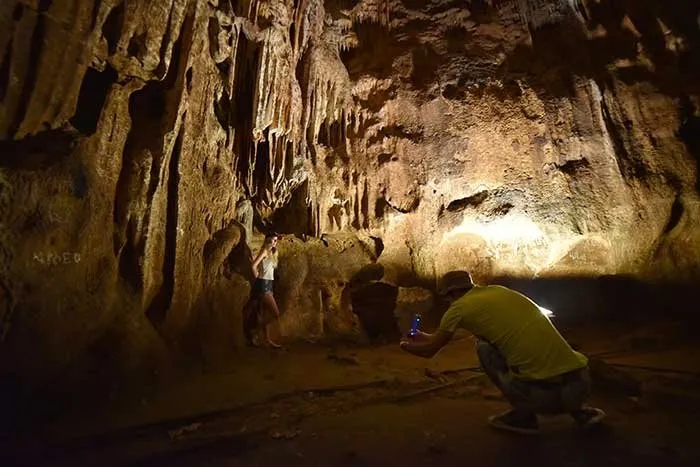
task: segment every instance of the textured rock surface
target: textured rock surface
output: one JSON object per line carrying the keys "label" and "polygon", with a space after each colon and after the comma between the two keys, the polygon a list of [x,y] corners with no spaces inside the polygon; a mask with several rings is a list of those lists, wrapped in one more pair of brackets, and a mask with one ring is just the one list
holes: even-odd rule
{"label": "textured rock surface", "polygon": [[[680,128],[697,121],[697,6],[685,1],[666,8],[647,2],[578,2],[579,10],[563,8],[547,20],[535,6],[538,2],[501,2],[497,10],[477,1],[465,9],[446,2],[393,2],[389,32],[371,25],[358,25],[359,45],[345,58],[354,81],[353,95],[361,118],[354,135],[349,170],[359,183],[348,190],[368,197],[369,219],[353,219],[383,239],[385,250],[380,259],[387,267],[429,280],[452,267],[468,267],[481,280],[497,275],[531,276],[629,274],[670,278],[697,277],[698,246],[690,239],[697,238],[698,193],[693,144],[678,138]],[[672,251],[684,251],[685,259],[671,260]],[[352,213],[352,193],[346,199]],[[525,17],[530,28],[521,27]]]}
{"label": "textured rock surface", "polygon": [[370,262],[373,258],[367,246],[352,235],[336,234],[319,240],[303,241],[288,236],[280,244],[280,265],[276,282],[275,294],[284,313],[280,322],[281,334],[288,336],[303,336],[313,338],[358,336],[361,332],[360,323],[352,308],[349,284],[352,274]]}
{"label": "textured rock surface", "polygon": [[700,36],[697,2],[582,0],[541,1],[283,0],[54,1],[10,0],[0,3],[0,369],[18,380],[45,382],[100,366],[107,354],[118,370],[130,375],[180,348],[213,357],[240,343],[240,312],[249,292],[251,250],[259,246],[259,232],[273,228],[300,237],[283,241],[278,296],[284,311],[280,332],[292,338],[359,333],[347,283],[360,268],[376,260],[384,266],[385,301],[393,306],[397,286],[432,285],[436,275],[455,267],[471,269],[478,280],[500,275],[533,276],[624,274],[645,279],[691,281],[700,278],[699,206]]}
{"label": "textured rock surface", "polygon": [[411,328],[412,320],[415,315],[420,314],[422,321],[429,317],[429,314],[435,309],[435,305],[432,293],[428,290],[417,287],[400,287],[398,293],[396,307],[394,312],[401,334],[406,335]]}

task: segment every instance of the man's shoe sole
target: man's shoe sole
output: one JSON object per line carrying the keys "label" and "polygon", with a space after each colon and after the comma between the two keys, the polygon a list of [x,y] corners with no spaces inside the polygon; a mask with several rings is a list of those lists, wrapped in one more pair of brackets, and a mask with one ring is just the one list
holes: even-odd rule
{"label": "man's shoe sole", "polygon": [[581,426],[582,429],[589,429],[597,426],[600,422],[606,418],[606,413],[600,409],[594,408],[596,414],[588,420],[583,424]]}
{"label": "man's shoe sole", "polygon": [[504,423],[499,420],[497,416],[493,416],[488,419],[490,425],[495,428],[501,430],[508,431],[520,434],[527,435],[540,435],[540,428],[523,428],[510,425]]}

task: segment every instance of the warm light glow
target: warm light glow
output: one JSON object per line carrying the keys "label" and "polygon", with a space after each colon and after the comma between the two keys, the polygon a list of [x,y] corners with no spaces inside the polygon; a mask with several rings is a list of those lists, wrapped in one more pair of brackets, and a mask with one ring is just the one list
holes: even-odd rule
{"label": "warm light glow", "polygon": [[551,247],[549,238],[532,219],[521,213],[511,212],[504,216],[492,219],[481,219],[467,218],[459,225],[445,235],[444,241],[448,241],[450,237],[464,235],[474,235],[483,239],[487,244],[488,249],[482,252],[498,263],[499,267],[507,267],[518,264],[526,265],[530,270],[538,272],[545,266]]}
{"label": "warm light glow", "polygon": [[493,243],[507,243],[520,244],[533,242],[544,239],[544,234],[537,225],[530,218],[516,214],[509,214],[509,215],[486,222],[478,222],[471,219],[467,219],[460,225],[450,232],[452,234],[463,234],[465,233],[478,235]]}

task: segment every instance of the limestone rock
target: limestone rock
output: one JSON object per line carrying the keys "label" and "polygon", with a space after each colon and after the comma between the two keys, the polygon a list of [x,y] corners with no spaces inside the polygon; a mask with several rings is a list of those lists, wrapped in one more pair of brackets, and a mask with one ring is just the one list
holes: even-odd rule
{"label": "limestone rock", "polygon": [[398,288],[391,284],[381,281],[375,281],[353,288],[351,292],[351,301],[354,312],[358,318],[363,333],[371,342],[385,342],[396,341],[400,336],[400,330],[394,312],[397,302]]}
{"label": "limestone rock", "polygon": [[413,317],[419,313],[424,321],[433,312],[435,305],[432,292],[428,290],[417,287],[406,288],[401,286],[398,291],[398,295],[396,299],[396,306],[394,310],[394,315],[397,321],[398,327],[402,335],[406,335],[410,329]]}
{"label": "limestone rock", "polygon": [[359,241],[352,236],[342,235],[335,235],[327,238],[328,246],[316,239],[305,242],[296,238],[286,237],[278,243],[280,250],[279,266],[275,292],[282,314],[280,331],[283,336],[298,337],[302,336],[314,338],[325,337],[357,337],[361,332],[360,323],[351,303],[349,281],[358,271],[369,263],[370,259]]}
{"label": "limestone rock", "polygon": [[367,265],[360,269],[357,273],[353,275],[350,281],[350,285],[354,287],[360,286],[368,283],[381,280],[384,275],[384,267],[380,264],[376,263],[372,263]]}
{"label": "limestone rock", "polygon": [[[277,230],[297,236],[283,241],[277,294],[285,312],[280,329],[289,339],[323,335],[398,334],[392,312],[401,287],[428,286],[449,269],[469,269],[479,281],[499,276],[534,277],[623,275],[652,282],[675,281],[694,283],[700,278],[699,182],[700,62],[696,1],[610,3],[595,1],[428,2],[363,0],[355,2],[258,0],[238,2],[196,0],[35,2],[7,0],[0,8],[0,379],[33,380],[37,386],[70,369],[100,364],[88,357],[92,343],[124,338],[130,357],[148,349],[186,350],[215,355],[232,336],[216,328],[233,326],[249,292],[251,250],[266,231]],[[372,262],[385,269],[380,282],[370,280],[351,292],[348,283],[353,275]],[[198,341],[211,338],[213,351]],[[376,305],[390,313],[372,314]],[[123,370],[131,363],[110,362]]]}

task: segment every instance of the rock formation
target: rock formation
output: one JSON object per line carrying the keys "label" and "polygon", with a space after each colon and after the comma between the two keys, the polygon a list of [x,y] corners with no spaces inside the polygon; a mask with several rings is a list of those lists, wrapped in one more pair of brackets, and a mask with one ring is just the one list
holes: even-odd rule
{"label": "rock formation", "polygon": [[430,286],[438,275],[452,268],[469,268],[479,280],[504,275],[526,278],[625,274],[651,281],[696,281],[700,278],[699,129],[700,123],[700,8],[695,0],[661,3],[650,0],[468,0],[163,0],[7,0],[0,9],[0,370],[17,380],[39,385],[108,364],[130,375],[177,349],[209,356],[240,343],[240,311],[249,293],[251,251],[259,247],[259,233],[272,229],[295,235],[282,241],[279,296],[285,312],[280,331],[288,337],[358,334],[359,320],[352,310],[349,282],[361,267],[377,262],[384,266],[382,284],[393,287]]}

